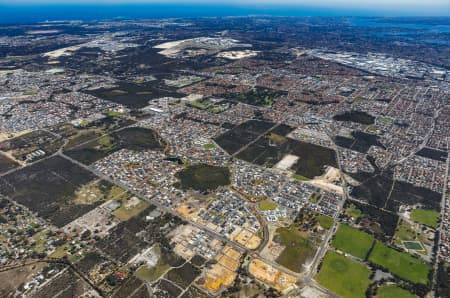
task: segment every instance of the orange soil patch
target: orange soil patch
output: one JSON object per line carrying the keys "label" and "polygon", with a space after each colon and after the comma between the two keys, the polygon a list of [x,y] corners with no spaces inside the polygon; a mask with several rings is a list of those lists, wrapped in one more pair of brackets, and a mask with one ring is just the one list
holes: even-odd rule
{"label": "orange soil patch", "polygon": [[287,291],[296,287],[296,277],[283,272],[277,269],[271,265],[264,262],[258,259],[255,259],[250,262],[249,267],[249,273],[253,275],[256,278],[270,285],[274,288],[278,290],[283,293],[287,292]]}
{"label": "orange soil patch", "polygon": [[175,209],[180,215],[181,216],[187,219],[188,219],[195,221],[196,219],[196,215],[195,217],[196,210],[190,206],[186,204],[184,204]]}
{"label": "orange soil patch", "polygon": [[223,248],[222,253],[235,260],[238,260],[241,256],[242,254],[238,251],[232,247],[227,245]]}
{"label": "orange soil patch", "polygon": [[219,260],[218,258],[218,263],[219,263],[225,267],[233,271],[236,271],[239,267],[240,263],[239,260],[235,260],[230,258],[230,257],[221,254],[221,256]]}
{"label": "orange soil patch", "polygon": [[220,264],[216,263],[211,268],[206,271],[205,276],[205,282],[203,286],[209,291],[213,292],[217,292],[222,288],[226,288],[232,285],[237,275],[236,273],[226,268]]}

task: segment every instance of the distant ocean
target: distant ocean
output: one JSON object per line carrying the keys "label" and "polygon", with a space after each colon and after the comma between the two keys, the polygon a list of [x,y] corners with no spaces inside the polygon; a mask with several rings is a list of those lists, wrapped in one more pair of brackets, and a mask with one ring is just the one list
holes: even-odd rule
{"label": "distant ocean", "polygon": [[7,4],[0,3],[0,23],[29,23],[49,21],[68,20],[81,20],[85,21],[111,19],[119,18],[126,19],[177,18],[200,17],[227,16],[264,15],[283,16],[377,16],[377,12],[372,12],[357,10],[347,10],[304,7],[256,6],[240,6],[205,4],[114,4],[57,4],[37,5],[25,4],[21,5]]}

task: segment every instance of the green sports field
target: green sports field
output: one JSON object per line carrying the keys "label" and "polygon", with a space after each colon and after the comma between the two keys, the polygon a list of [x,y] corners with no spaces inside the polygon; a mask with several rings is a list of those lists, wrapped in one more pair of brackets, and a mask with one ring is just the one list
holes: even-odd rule
{"label": "green sports field", "polygon": [[406,290],[403,289],[394,285],[384,285],[377,290],[377,297],[380,298],[415,298],[416,296]]}
{"label": "green sports field", "polygon": [[315,278],[321,285],[329,289],[344,298],[351,298],[366,297],[365,293],[370,283],[370,278],[371,273],[370,269],[362,264],[356,262],[334,252],[329,251],[325,257],[320,271]]}
{"label": "green sports field", "polygon": [[361,259],[365,259],[372,245],[374,240],[373,236],[357,229],[341,223],[336,233],[335,238],[332,243],[333,247],[350,254]]}
{"label": "green sports field", "polygon": [[439,213],[435,211],[431,210],[419,209],[414,209],[411,213],[411,218],[412,220],[425,225],[429,226],[433,228],[437,228],[438,227]]}
{"label": "green sports field", "polygon": [[268,201],[264,201],[259,203],[259,209],[263,211],[274,210],[279,206],[276,203]]}
{"label": "green sports field", "polygon": [[428,283],[428,274],[431,269],[430,265],[424,261],[413,257],[407,253],[399,252],[389,247],[378,241],[377,240],[374,248],[369,257],[369,261],[375,264],[377,264],[383,267],[392,273],[400,277],[415,283],[426,284]]}

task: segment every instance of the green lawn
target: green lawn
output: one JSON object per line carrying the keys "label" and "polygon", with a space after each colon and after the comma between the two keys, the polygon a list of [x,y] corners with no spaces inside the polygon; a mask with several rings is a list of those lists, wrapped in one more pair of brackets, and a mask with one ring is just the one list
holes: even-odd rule
{"label": "green lawn", "polygon": [[424,261],[413,257],[407,253],[399,252],[389,247],[378,241],[376,241],[375,246],[369,257],[369,261],[383,267],[392,273],[400,277],[415,283],[426,284],[428,283],[428,274],[431,269],[430,265]]}
{"label": "green lawn", "polygon": [[318,216],[318,220],[321,227],[325,229],[330,229],[332,227],[334,220],[330,217],[322,214]]}
{"label": "green lawn", "polygon": [[411,219],[416,222],[429,226],[433,228],[437,228],[438,227],[439,213],[435,211],[431,210],[419,209],[414,209],[411,213]]}
{"label": "green lawn", "polygon": [[276,203],[268,201],[264,201],[259,203],[259,209],[263,211],[274,210],[276,209],[278,205]]}
{"label": "green lawn", "polygon": [[332,244],[334,247],[340,250],[362,259],[365,259],[372,245],[374,240],[373,236],[357,229],[344,224],[341,224],[338,229]]}
{"label": "green lawn", "polygon": [[301,181],[309,181],[312,179],[302,176],[303,175],[293,174],[292,176],[293,178],[298,180]]}
{"label": "green lawn", "polygon": [[23,95],[33,95],[37,94],[38,91],[34,90],[27,90],[23,92]]}
{"label": "green lawn", "polygon": [[416,296],[406,290],[403,289],[394,285],[384,285],[377,290],[377,297],[380,298],[415,298]]}
{"label": "green lawn", "polygon": [[209,144],[205,144],[204,147],[206,149],[210,150],[216,148],[216,145],[212,143],[207,143]]}
{"label": "green lawn", "polygon": [[370,269],[362,264],[356,262],[334,252],[329,251],[325,257],[320,271],[315,278],[321,285],[329,289],[344,298],[351,298],[366,297],[365,293],[370,283],[370,278],[371,273]]}
{"label": "green lawn", "polygon": [[126,112],[112,111],[106,111],[105,113],[107,116],[114,117],[127,114]]}

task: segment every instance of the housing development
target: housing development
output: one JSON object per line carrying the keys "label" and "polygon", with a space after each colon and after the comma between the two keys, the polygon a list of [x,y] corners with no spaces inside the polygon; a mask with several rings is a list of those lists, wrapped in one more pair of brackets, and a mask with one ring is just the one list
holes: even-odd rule
{"label": "housing development", "polygon": [[[346,18],[254,17],[84,21],[64,21],[0,26],[0,297],[349,297],[450,297],[450,34],[449,18]],[[438,20],[442,32],[435,27]]]}

